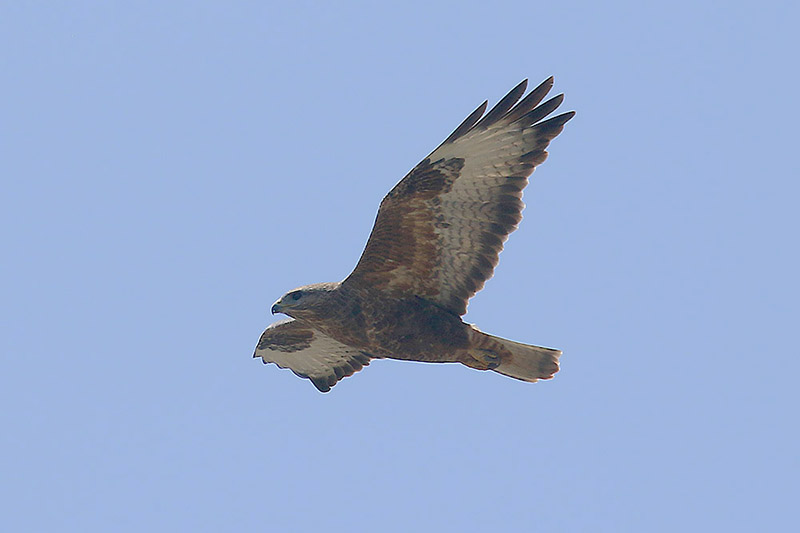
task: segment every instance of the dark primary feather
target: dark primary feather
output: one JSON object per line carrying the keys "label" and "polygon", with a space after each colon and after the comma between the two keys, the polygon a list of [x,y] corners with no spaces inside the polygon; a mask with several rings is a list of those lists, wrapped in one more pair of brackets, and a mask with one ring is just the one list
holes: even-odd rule
{"label": "dark primary feather", "polygon": [[507,113],[521,97],[525,92],[527,85],[527,79],[521,82],[493,107],[486,116],[477,123],[474,127],[483,127],[485,128],[493,124]]}
{"label": "dark primary feather", "polygon": [[461,136],[472,128],[481,117],[487,108],[488,101],[484,101],[481,105],[466,118],[452,133],[443,143],[443,145]]}
{"label": "dark primary feather", "polygon": [[554,78],[551,76],[533,90],[509,112],[505,119],[509,122],[513,122],[536,107],[544,98],[553,86],[554,82]]}

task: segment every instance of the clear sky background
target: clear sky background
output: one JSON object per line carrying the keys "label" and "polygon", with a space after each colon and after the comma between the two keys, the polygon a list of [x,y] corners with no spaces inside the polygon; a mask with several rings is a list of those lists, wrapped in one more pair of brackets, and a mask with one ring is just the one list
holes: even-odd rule
{"label": "clear sky background", "polygon": [[[0,8],[0,224],[2,235],[0,418],[0,528],[4,531],[794,531],[798,526],[799,456],[798,240],[798,17],[796,2],[494,2],[319,3],[219,2],[4,2]],[[578,111],[525,191],[525,219],[504,250],[495,277],[472,302],[466,320],[499,336],[563,349],[562,370],[553,381],[533,385],[459,366],[378,361],[323,396],[307,381],[250,357],[276,298],[300,284],[344,279],[360,255],[382,196],[486,98],[493,104],[524,77],[534,85],[552,74],[567,100],[561,109]]]}

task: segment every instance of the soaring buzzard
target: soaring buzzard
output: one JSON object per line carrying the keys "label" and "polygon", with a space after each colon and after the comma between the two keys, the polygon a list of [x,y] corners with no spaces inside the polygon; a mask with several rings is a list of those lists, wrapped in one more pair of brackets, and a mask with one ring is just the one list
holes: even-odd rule
{"label": "soaring buzzard", "polygon": [[431,362],[457,362],[479,370],[490,370],[528,382],[552,378],[558,369],[559,350],[523,344],[488,335],[461,320],[469,300],[492,275],[505,240],[522,219],[522,191],[535,167],[547,158],[546,148],[574,115],[574,111],[543,120],[560,106],[564,95],[558,95],[539,105],[554,84],[551,76],[519,102],[527,87],[525,79],[484,116],[487,101],[481,105],[435,150],[398,183],[383,200],[366,247],[353,272],[342,282],[313,284],[289,291],[272,306],[272,313],[283,313],[292,317],[270,325],[261,336],[254,355],[310,380],[322,393],[378,358]]}

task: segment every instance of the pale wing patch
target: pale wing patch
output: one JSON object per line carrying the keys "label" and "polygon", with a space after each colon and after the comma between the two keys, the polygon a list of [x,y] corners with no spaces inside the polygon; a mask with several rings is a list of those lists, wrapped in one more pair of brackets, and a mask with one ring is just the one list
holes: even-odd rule
{"label": "pale wing patch", "polygon": [[353,374],[369,364],[372,357],[361,351],[341,343],[315,330],[292,319],[288,319],[271,324],[262,334],[253,357],[261,357],[264,363],[274,363],[281,368],[290,369],[300,377],[309,379],[320,392],[327,392],[340,380]]}
{"label": "pale wing patch", "polygon": [[459,176],[448,190],[441,192],[438,207],[440,224],[434,230],[441,242],[441,268],[449,274],[440,278],[440,291],[436,301],[460,313],[465,312],[468,299],[479,290],[491,276],[508,235],[516,229],[522,217],[522,193],[534,168],[547,158],[546,148],[572,114],[561,115],[550,121],[538,122],[559,105],[562,98],[558,96],[534,109],[513,109],[504,117],[481,128],[479,124],[459,137],[443,144],[429,156],[432,160],[462,158],[464,163]]}

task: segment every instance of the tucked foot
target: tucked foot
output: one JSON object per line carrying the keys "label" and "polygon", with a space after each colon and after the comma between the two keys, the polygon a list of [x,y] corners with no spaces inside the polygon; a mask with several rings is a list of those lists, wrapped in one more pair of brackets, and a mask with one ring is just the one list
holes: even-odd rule
{"label": "tucked foot", "polygon": [[474,349],[465,354],[465,355],[461,361],[465,366],[479,370],[492,370],[496,368],[500,365],[500,356],[488,350],[480,349]]}

